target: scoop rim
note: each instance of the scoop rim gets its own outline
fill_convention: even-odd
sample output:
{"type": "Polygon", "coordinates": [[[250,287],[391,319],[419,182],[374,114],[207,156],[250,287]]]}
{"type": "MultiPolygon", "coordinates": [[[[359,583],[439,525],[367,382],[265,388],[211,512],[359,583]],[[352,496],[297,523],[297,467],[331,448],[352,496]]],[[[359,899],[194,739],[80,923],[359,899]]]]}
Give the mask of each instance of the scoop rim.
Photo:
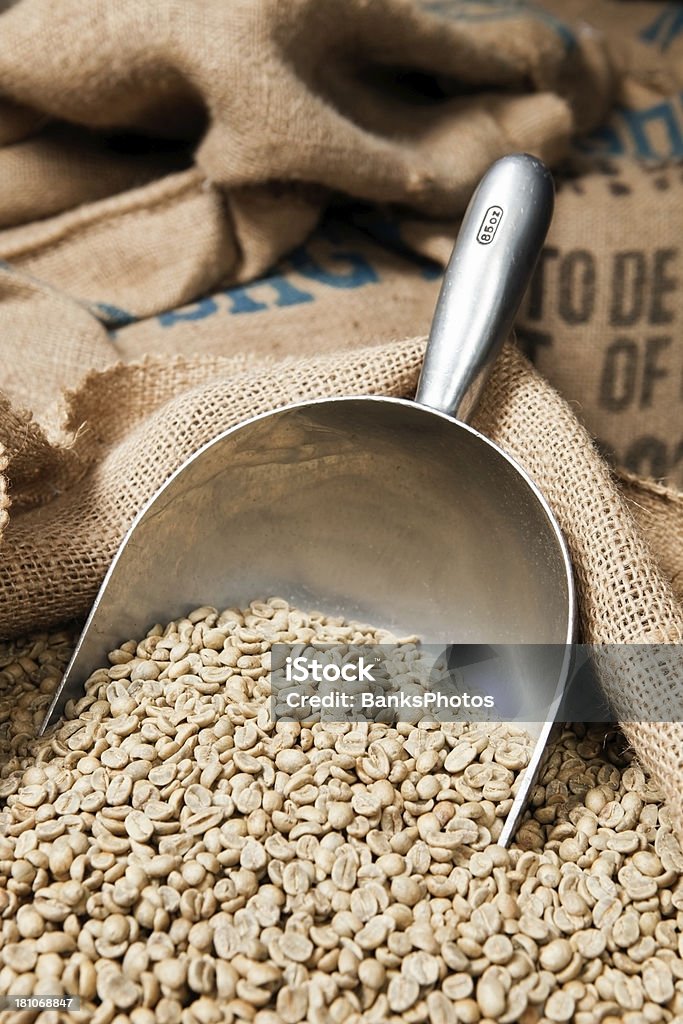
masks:
{"type": "MultiPolygon", "coordinates": [[[[316,398],[276,407],[242,420],[217,434],[194,451],[169,475],[140,508],[118,544],[117,549],[98,590],[61,681],[46,712],[39,734],[43,734],[60,700],[61,694],[76,662],[82,645],[94,622],[102,598],[117,567],[119,560],[133,533],[155,503],[180,474],[211,448],[235,433],[262,421],[285,414],[326,405],[363,402],[394,405],[410,411],[409,415],[419,412],[440,418],[452,426],[467,432],[503,459],[520,475],[542,509],[562,558],[565,579],[567,612],[564,645],[569,650],[577,634],[578,623],[576,590],[569,547],[550,505],[531,476],[517,461],[483,433],[472,426],[442,411],[403,397],[359,394],[316,398]]],[[[568,665],[560,673],[559,690],[564,689],[569,669],[568,665]]]]}
{"type": "MultiPolygon", "coordinates": [[[[184,460],[166,479],[141,508],[124,535],[100,588],[92,610],[93,612],[117,563],[119,556],[136,527],[157,499],[176,478],[192,463],[212,447],[236,432],[272,417],[325,405],[360,402],[389,403],[407,409],[435,416],[475,437],[508,463],[522,478],[540,505],[552,530],[561,553],[565,570],[568,606],[566,644],[571,644],[576,634],[577,624],[576,590],[569,547],[555,515],[543,493],[524,467],[495,442],[473,426],[445,412],[403,397],[360,394],[324,397],[286,404],[242,420],[221,432],[203,444],[184,460]]],[[[83,631],[90,622],[90,614],[83,631]]]]}

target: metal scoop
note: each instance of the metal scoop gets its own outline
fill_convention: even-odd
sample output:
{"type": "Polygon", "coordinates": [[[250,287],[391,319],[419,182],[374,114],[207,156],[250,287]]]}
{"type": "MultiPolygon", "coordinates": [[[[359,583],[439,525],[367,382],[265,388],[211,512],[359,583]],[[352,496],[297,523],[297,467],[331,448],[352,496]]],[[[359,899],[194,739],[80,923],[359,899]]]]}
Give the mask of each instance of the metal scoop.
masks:
{"type": "MultiPolygon", "coordinates": [[[[69,699],[81,697],[86,676],[106,662],[106,653],[128,638],[142,636],[153,622],[166,622],[199,605],[226,607],[277,594],[303,607],[365,621],[398,632],[418,633],[428,643],[568,645],[574,633],[575,606],[570,559],[558,526],[544,498],[526,473],[494,443],[466,424],[497,353],[509,333],[550,223],[554,196],[551,174],[538,159],[518,154],[497,161],[484,176],[469,205],[443,282],[415,401],[377,397],[347,397],[296,404],[253,418],[223,433],[195,453],[167,481],[138,516],[125,537],[102,586],[42,729],[59,717],[69,699]]],[[[552,714],[540,730],[537,745],[499,841],[505,844],[515,830],[540,763],[552,723],[552,714]]],[[[547,668],[531,659],[523,684],[533,694],[547,668]]],[[[560,691],[566,674],[564,666],[557,677],[560,691]]]]}

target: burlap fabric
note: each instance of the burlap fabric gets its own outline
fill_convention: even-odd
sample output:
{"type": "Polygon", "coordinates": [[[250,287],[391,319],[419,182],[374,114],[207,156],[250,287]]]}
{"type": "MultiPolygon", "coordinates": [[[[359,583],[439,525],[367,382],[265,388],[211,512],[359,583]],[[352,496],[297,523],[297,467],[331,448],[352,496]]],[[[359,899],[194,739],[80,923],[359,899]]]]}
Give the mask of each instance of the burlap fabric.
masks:
{"type": "MultiPolygon", "coordinates": [[[[601,449],[611,460],[636,474],[683,484],[683,347],[680,342],[683,319],[683,268],[679,238],[683,212],[683,165],[669,161],[648,164],[575,153],[559,178],[556,211],[534,280],[518,317],[518,340],[542,373],[565,395],[576,400],[576,412],[599,440],[601,449]]],[[[419,221],[408,221],[401,226],[408,245],[443,264],[449,256],[455,225],[450,231],[419,221]]]]}
{"type": "MultiPolygon", "coordinates": [[[[0,42],[0,88],[12,103],[8,173],[0,153],[0,191],[8,189],[7,206],[33,205],[33,220],[64,209],[62,217],[2,235],[0,252],[15,265],[83,298],[115,304],[141,316],[191,299],[225,279],[248,280],[308,233],[330,189],[381,202],[401,201],[432,215],[457,215],[486,165],[506,151],[531,149],[553,162],[562,154],[572,129],[595,126],[610,105],[609,67],[600,42],[587,35],[571,52],[556,25],[523,13],[515,22],[458,20],[457,5],[407,0],[350,0],[341,16],[335,0],[241,0],[188,3],[96,0],[85,7],[70,0],[56,7],[45,0],[23,0],[4,14],[0,42]],[[76,184],[67,168],[39,155],[44,141],[31,112],[25,127],[16,113],[17,104],[79,126],[90,154],[94,130],[119,133],[115,147],[131,146],[130,133],[163,137],[174,160],[192,143],[194,170],[144,186],[149,167],[118,166],[119,177],[129,174],[132,187],[124,197],[72,211],[76,184]],[[424,102],[419,76],[454,82],[442,102],[424,102]],[[22,143],[31,154],[31,175],[17,173],[15,147],[22,143]]],[[[102,197],[117,191],[113,172],[99,184],[102,197]]],[[[67,151],[79,153],[73,137],[67,151]]]]}
{"type": "MultiPolygon", "coordinates": [[[[599,643],[683,641],[683,498],[675,490],[631,476],[613,477],[575,412],[622,465],[674,481],[679,467],[680,394],[675,385],[680,348],[674,227],[680,192],[674,95],[681,85],[681,46],[666,5],[565,4],[559,9],[441,0],[351,0],[340,10],[331,0],[278,0],[155,4],[22,0],[0,16],[0,325],[0,558],[0,633],[6,636],[84,615],[132,516],[172,470],[199,445],[243,418],[297,399],[343,393],[412,394],[424,342],[400,340],[425,335],[458,217],[478,177],[496,156],[524,148],[565,169],[553,232],[519,325],[519,341],[572,403],[570,407],[512,346],[501,358],[478,415],[478,425],[525,465],[547,496],[567,537],[576,569],[584,640],[599,643]],[[635,160],[648,145],[670,164],[658,177],[635,160]]],[[[670,799],[674,822],[683,833],[683,728],[624,724],[629,738],[670,799]]],[[[628,692],[630,717],[664,696],[645,681],[628,692]]]]}

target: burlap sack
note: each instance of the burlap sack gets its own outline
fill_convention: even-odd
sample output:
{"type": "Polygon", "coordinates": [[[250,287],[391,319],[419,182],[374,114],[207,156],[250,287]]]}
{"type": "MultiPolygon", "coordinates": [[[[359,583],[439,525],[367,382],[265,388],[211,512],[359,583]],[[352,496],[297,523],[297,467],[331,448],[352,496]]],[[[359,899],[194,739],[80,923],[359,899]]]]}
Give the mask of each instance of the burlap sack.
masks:
{"type": "MultiPolygon", "coordinates": [[[[251,280],[310,232],[331,188],[382,201],[398,200],[432,216],[458,212],[484,166],[503,151],[527,147],[552,160],[567,152],[570,132],[599,128],[580,142],[583,151],[599,153],[606,134],[628,152],[651,148],[667,130],[673,154],[678,138],[673,100],[657,105],[677,88],[679,57],[675,24],[662,6],[571,3],[530,10],[505,5],[480,8],[443,0],[347,5],[342,27],[332,4],[264,5],[204,5],[179,25],[166,5],[79,6],[62,4],[58,20],[47,3],[25,0],[3,16],[0,63],[6,146],[0,149],[0,224],[19,226],[0,232],[0,253],[14,268],[41,278],[119,322],[167,311],[230,282],[251,280]],[[631,105],[600,126],[612,98],[631,105]],[[271,103],[263,66],[277,85],[278,103],[271,103]],[[164,137],[164,151],[151,154],[149,135],[164,137]],[[194,169],[173,173],[181,160],[194,161],[194,169]],[[51,123],[55,116],[72,122],[68,128],[51,123]],[[249,39],[237,53],[233,39],[249,39]]],[[[679,403],[680,352],[673,344],[677,315],[675,230],[678,192],[644,188],[645,171],[628,168],[614,172],[635,182],[582,178],[579,188],[562,190],[552,235],[519,336],[540,367],[565,396],[580,399],[582,419],[616,462],[635,472],[683,481],[682,440],[667,430],[672,401],[679,403]],[[640,337],[649,316],[657,333],[640,337]],[[589,244],[583,228],[588,215],[593,226],[589,244]],[[538,301],[541,274],[546,276],[543,304],[538,301]]],[[[154,340],[146,329],[147,351],[161,351],[171,332],[154,340]]],[[[405,325],[398,335],[426,329],[423,323],[405,325]]],[[[448,225],[446,253],[456,227],[448,225]]]]}
{"type": "Polygon", "coordinates": [[[276,0],[191,3],[181,9],[170,0],[143,3],[24,0],[3,14],[0,34],[0,93],[11,103],[10,134],[16,143],[22,127],[17,125],[17,104],[73,125],[61,159],[51,150],[41,165],[40,150],[49,148],[43,132],[28,119],[21,142],[31,146],[31,173],[22,190],[15,173],[5,176],[0,151],[0,209],[22,210],[35,203],[30,222],[61,209],[67,212],[26,228],[0,232],[0,257],[78,298],[119,308],[130,315],[148,315],[190,301],[222,282],[250,280],[307,235],[332,189],[379,202],[400,201],[436,217],[459,214],[477,179],[493,159],[511,150],[530,149],[553,163],[565,151],[571,134],[598,124],[611,100],[612,79],[601,41],[579,34],[569,48],[566,32],[554,19],[519,10],[512,20],[507,16],[480,22],[459,18],[459,5],[411,0],[359,0],[344,3],[343,18],[334,0],[276,0]],[[69,168],[93,150],[93,129],[112,147],[122,131],[170,139],[170,155],[177,160],[178,142],[196,142],[192,169],[96,202],[116,192],[115,165],[121,182],[134,171],[129,162],[112,161],[112,172],[96,185],[83,172],[77,179],[69,168]]]}
{"type": "MultiPolygon", "coordinates": [[[[615,5],[572,4],[557,10],[425,0],[354,0],[340,9],[329,0],[207,2],[90,4],[22,0],[0,16],[0,166],[0,254],[9,264],[0,271],[0,529],[0,635],[44,627],[85,614],[123,533],[145,498],[200,444],[246,416],[298,399],[338,393],[412,394],[423,343],[392,340],[425,333],[438,284],[436,271],[472,187],[487,165],[505,152],[527,148],[553,163],[569,154],[570,136],[599,127],[614,97],[638,100],[675,89],[678,63],[672,57],[658,78],[645,60],[629,87],[625,72],[643,46],[628,46],[629,33],[645,31],[641,22],[624,21],[612,36],[607,23],[615,5]],[[400,212],[343,206],[306,241],[334,193],[366,201],[401,204],[400,212]]],[[[512,348],[496,368],[479,414],[478,425],[525,465],[547,495],[567,536],[576,570],[585,640],[600,643],[683,641],[683,612],[671,584],[681,586],[681,496],[629,479],[625,499],[570,409],[512,348]]],[[[683,835],[681,727],[624,726],[643,762],[670,798],[674,821],[683,835]]],[[[631,716],[665,695],[644,685],[628,692],[631,716]]],[[[580,231],[578,207],[564,230],[580,231]]]]}
{"type": "MultiPolygon", "coordinates": [[[[572,153],[559,176],[556,214],[534,284],[520,316],[518,337],[526,353],[564,396],[574,401],[577,413],[615,465],[683,487],[683,349],[679,343],[683,318],[683,271],[679,234],[683,203],[683,110],[679,91],[683,82],[683,24],[678,9],[669,4],[600,2],[565,3],[547,0],[543,8],[571,24],[582,20],[602,39],[616,78],[615,106],[602,125],[574,141],[572,153]]],[[[403,226],[404,241],[443,261],[448,254],[454,229],[418,223],[403,226]]]]}
{"type": "Polygon", "coordinates": [[[621,492],[626,497],[630,510],[647,539],[658,564],[670,582],[679,599],[683,601],[683,496],[681,492],[629,474],[621,473],[618,481],[621,492]]]}
{"type": "Polygon", "coordinates": [[[407,249],[396,248],[367,232],[368,219],[381,231],[382,217],[346,208],[329,215],[304,244],[296,247],[269,273],[255,281],[213,292],[194,302],[110,331],[111,347],[123,361],[135,360],[146,354],[194,354],[198,349],[207,354],[249,353],[255,355],[314,354],[427,332],[440,286],[441,266],[407,249]]]}

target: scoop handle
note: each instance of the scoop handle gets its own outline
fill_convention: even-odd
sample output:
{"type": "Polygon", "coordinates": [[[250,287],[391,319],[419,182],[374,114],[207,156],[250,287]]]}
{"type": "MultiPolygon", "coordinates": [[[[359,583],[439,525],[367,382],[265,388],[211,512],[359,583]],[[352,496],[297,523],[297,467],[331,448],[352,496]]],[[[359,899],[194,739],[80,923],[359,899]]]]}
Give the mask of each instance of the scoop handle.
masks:
{"type": "Polygon", "coordinates": [[[551,173],[542,161],[527,154],[514,154],[496,161],[482,178],[469,203],[445,273],[434,316],[416,396],[416,402],[468,422],[500,348],[510,333],[514,319],[535,267],[552,217],[554,202],[554,187],[551,173]]]}

